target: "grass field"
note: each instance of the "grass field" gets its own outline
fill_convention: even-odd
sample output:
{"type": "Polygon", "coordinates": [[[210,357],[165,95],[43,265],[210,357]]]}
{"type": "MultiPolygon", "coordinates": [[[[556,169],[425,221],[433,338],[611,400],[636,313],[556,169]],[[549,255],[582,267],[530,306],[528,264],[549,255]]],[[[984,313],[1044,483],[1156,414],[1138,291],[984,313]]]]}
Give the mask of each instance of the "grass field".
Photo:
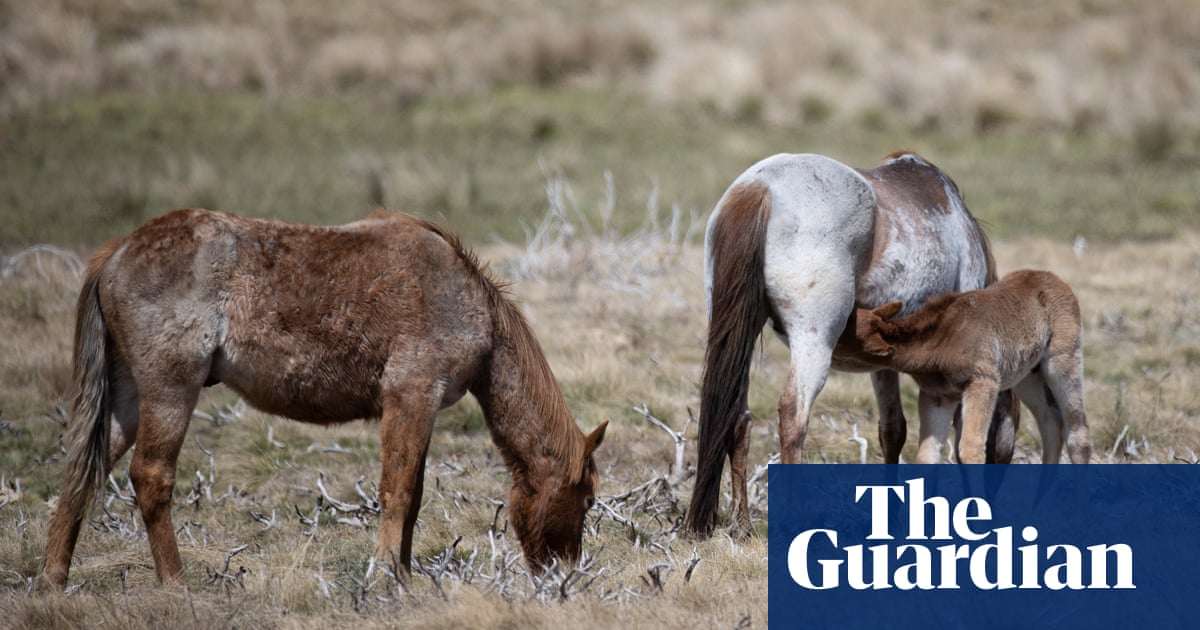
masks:
{"type": "MultiPolygon", "coordinates": [[[[636,234],[633,241],[589,240],[586,249],[487,247],[482,252],[500,270],[532,276],[516,288],[580,425],[588,429],[606,418],[614,421],[597,459],[602,475],[599,504],[588,520],[585,569],[538,580],[526,573],[500,508],[509,484],[476,405],[469,400],[443,413],[430,450],[430,474],[414,551],[420,565],[412,592],[405,593],[382,571],[364,579],[379,516],[372,510],[379,444],[375,423],[361,422],[329,429],[303,425],[246,409],[221,386],[205,393],[181,458],[175,515],[191,588],[185,594],[159,590],[122,463],[103,504],[85,527],[71,579],[78,589],[66,600],[30,598],[24,594],[40,562],[46,523],[59,478],[61,416],[51,410],[66,367],[74,273],[52,252],[21,261],[5,283],[3,328],[22,333],[4,337],[6,395],[0,470],[6,470],[0,512],[1,612],[12,627],[138,627],[170,624],[182,627],[305,627],[321,624],[385,627],[400,620],[414,627],[472,626],[687,627],[757,626],[766,622],[766,478],[752,485],[755,536],[735,543],[723,535],[702,543],[677,536],[678,523],[689,494],[695,427],[687,422],[695,406],[703,324],[699,249],[693,241],[672,246],[666,228],[636,234]],[[676,441],[646,415],[685,433],[684,470],[674,469],[676,441]],[[622,266],[592,264],[629,251],[654,252],[622,266]]],[[[1087,399],[1097,462],[1195,462],[1200,448],[1200,284],[1200,235],[1190,232],[1166,241],[1089,245],[1079,254],[1066,242],[1030,237],[1000,241],[998,259],[1004,269],[1026,266],[1054,269],[1075,286],[1084,308],[1087,399]]],[[[859,462],[855,431],[868,440],[867,461],[879,461],[870,385],[864,376],[835,374],[817,403],[808,449],[813,461],[859,462]]],[[[782,344],[769,338],[753,375],[751,407],[755,418],[751,462],[761,467],[778,448],[774,407],[786,365],[782,344]]],[[[1038,462],[1037,434],[1028,419],[1020,432],[1017,462],[1038,462]]],[[[914,418],[912,387],[905,385],[908,416],[914,418]]],[[[914,457],[914,421],[904,458],[914,457]]]]}
{"type": "MultiPolygon", "coordinates": [[[[768,334],[752,375],[753,465],[762,466],[751,491],[755,533],[748,541],[683,539],[677,528],[689,495],[704,320],[700,228],[720,193],[747,165],[775,151],[818,152],[864,167],[900,147],[916,150],[952,174],[994,239],[1000,269],[1051,268],[1077,289],[1084,314],[1086,397],[1097,462],[1197,462],[1200,440],[1200,87],[1194,45],[1196,14],[1188,2],[1064,2],[1045,12],[1041,3],[916,3],[908,12],[874,0],[845,3],[563,3],[549,11],[539,3],[348,2],[340,12],[323,11],[324,3],[182,3],[0,2],[0,620],[15,628],[161,627],[763,627],[766,623],[766,462],[778,449],[776,405],[787,367],[783,345],[768,334]],[[582,429],[613,421],[598,455],[600,504],[588,518],[585,565],[539,578],[527,573],[501,505],[510,482],[471,399],[443,412],[431,446],[425,500],[413,550],[419,564],[411,593],[380,569],[365,578],[379,517],[373,507],[379,443],[376,422],[318,429],[247,409],[223,386],[205,390],[180,461],[174,515],[190,585],[185,593],[160,590],[122,461],[80,540],[67,599],[29,597],[61,475],[61,444],[78,266],[88,250],[171,208],[193,205],[322,224],[358,219],[378,205],[448,221],[513,286],[582,429]],[[684,434],[681,468],[675,438],[650,417],[684,434]]],[[[836,374],[819,398],[807,444],[813,461],[858,462],[854,432],[868,439],[867,461],[879,461],[874,405],[867,377],[836,374]]],[[[1037,431],[1026,413],[1016,459],[1038,461],[1037,431]]],[[[915,388],[904,383],[910,434],[904,459],[915,456],[915,388]]]]}

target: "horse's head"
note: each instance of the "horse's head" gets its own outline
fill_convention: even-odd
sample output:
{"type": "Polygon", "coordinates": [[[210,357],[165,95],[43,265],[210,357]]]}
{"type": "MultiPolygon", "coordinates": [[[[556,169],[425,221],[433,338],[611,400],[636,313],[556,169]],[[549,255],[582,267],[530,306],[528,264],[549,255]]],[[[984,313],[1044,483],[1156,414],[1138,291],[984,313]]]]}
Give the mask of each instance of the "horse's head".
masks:
{"type": "Polygon", "coordinates": [[[570,563],[577,561],[580,555],[584,519],[589,508],[593,505],[598,476],[593,453],[603,440],[607,425],[607,420],[584,438],[582,452],[567,467],[538,480],[528,479],[513,486],[510,496],[509,514],[529,564],[535,569],[546,567],[554,558],[570,563]]]}

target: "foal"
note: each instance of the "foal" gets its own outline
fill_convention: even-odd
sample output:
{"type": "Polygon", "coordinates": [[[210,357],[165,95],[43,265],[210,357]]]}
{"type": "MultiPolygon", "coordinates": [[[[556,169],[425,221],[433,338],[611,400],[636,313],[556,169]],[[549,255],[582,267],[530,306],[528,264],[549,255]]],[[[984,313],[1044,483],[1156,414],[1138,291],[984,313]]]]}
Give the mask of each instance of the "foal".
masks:
{"type": "MultiPolygon", "coordinates": [[[[1011,388],[1035,415],[1043,441],[1043,463],[1058,463],[1065,429],[1068,454],[1072,463],[1088,463],[1091,447],[1083,400],[1083,367],[1080,307],[1070,287],[1052,272],[1023,270],[1011,273],[986,288],[968,292],[953,292],[931,299],[921,310],[893,320],[902,308],[901,302],[891,302],[873,310],[857,309],[841,338],[843,348],[878,366],[911,374],[923,393],[948,398],[961,397],[963,422],[959,458],[962,463],[983,463],[986,432],[998,392],[1011,388]]],[[[929,426],[922,422],[919,461],[936,461],[950,429],[947,422],[929,426]]]]}

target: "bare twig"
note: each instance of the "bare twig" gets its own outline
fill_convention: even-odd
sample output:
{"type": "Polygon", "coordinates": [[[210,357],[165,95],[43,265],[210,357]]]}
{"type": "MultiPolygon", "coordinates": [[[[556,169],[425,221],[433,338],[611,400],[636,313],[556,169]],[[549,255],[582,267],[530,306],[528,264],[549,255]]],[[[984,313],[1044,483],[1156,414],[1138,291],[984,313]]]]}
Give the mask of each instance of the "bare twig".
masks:
{"type": "Polygon", "coordinates": [[[640,407],[635,405],[632,409],[641,415],[653,424],[664,430],[672,439],[675,445],[674,461],[670,470],[670,483],[673,487],[682,481],[684,468],[683,462],[686,445],[686,433],[691,423],[691,413],[689,409],[689,418],[682,431],[673,431],[668,425],[651,414],[647,406],[644,402],[640,407]]]}
{"type": "Polygon", "coordinates": [[[867,462],[867,450],[868,444],[866,439],[859,436],[857,421],[852,426],[852,434],[848,440],[855,442],[859,445],[860,463],[865,465],[867,462]]]}
{"type": "Polygon", "coordinates": [[[1121,431],[1115,440],[1111,449],[1108,455],[1108,459],[1111,461],[1115,455],[1116,451],[1120,446],[1126,435],[1129,429],[1129,425],[1127,423],[1121,431]]]}
{"type": "Polygon", "coordinates": [[[39,273],[45,279],[46,273],[43,261],[44,256],[56,258],[66,265],[69,272],[77,278],[82,276],[84,265],[81,259],[72,252],[52,245],[40,244],[31,247],[10,257],[0,259],[0,277],[9,277],[15,273],[18,266],[29,260],[33,260],[39,273]]]}
{"type": "Polygon", "coordinates": [[[689,583],[694,571],[700,562],[702,560],[694,547],[684,576],[685,582],[689,583]]]}

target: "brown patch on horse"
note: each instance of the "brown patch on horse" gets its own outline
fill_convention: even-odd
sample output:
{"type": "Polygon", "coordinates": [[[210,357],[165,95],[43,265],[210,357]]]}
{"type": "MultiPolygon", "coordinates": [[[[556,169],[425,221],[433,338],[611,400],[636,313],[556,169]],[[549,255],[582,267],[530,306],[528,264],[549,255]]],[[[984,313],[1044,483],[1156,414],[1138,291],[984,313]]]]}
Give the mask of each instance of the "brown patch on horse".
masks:
{"type": "Polygon", "coordinates": [[[701,387],[700,429],[698,439],[698,470],[691,503],[685,521],[687,530],[705,536],[713,530],[717,515],[720,482],[726,457],[733,451],[736,427],[749,421],[745,414],[749,383],[748,374],[753,355],[753,346],[768,317],[764,271],[765,232],[771,209],[769,190],[764,184],[756,183],[738,186],[728,192],[720,208],[710,241],[713,245],[712,303],[701,387]],[[710,395],[714,391],[734,392],[732,395],[710,395]]]}
{"type": "Polygon", "coordinates": [[[940,213],[950,213],[950,204],[946,189],[948,183],[956,193],[958,189],[949,178],[939,169],[913,153],[904,150],[890,155],[875,169],[857,171],[866,178],[873,188],[881,206],[911,205],[913,208],[940,213]]]}

